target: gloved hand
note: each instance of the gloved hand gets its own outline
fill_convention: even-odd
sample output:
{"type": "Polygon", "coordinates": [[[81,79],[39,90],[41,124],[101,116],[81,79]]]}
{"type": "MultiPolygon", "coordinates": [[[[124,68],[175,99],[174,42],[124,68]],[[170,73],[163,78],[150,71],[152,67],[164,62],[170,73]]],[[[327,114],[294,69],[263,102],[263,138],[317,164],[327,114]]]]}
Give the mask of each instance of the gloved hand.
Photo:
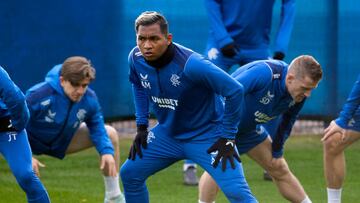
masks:
{"type": "Polygon", "coordinates": [[[132,145],[130,149],[128,159],[135,160],[136,156],[137,153],[141,159],[142,158],[142,154],[141,145],[145,150],[147,147],[147,139],[148,133],[147,126],[145,125],[139,125],[137,128],[137,133],[134,140],[132,145]]]}
{"type": "Polygon", "coordinates": [[[283,52],[277,51],[276,51],[273,56],[273,59],[279,60],[283,60],[285,58],[285,54],[283,52]]]}
{"type": "Polygon", "coordinates": [[[235,144],[234,140],[229,140],[225,138],[219,138],[206,152],[210,154],[212,152],[218,151],[218,153],[213,164],[213,167],[216,168],[221,158],[222,160],[222,170],[225,171],[226,167],[226,163],[228,159],[229,159],[232,168],[235,169],[234,157],[237,161],[241,162],[240,158],[235,149],[235,144]]]}
{"type": "Polygon", "coordinates": [[[235,44],[233,43],[231,43],[226,45],[220,49],[223,55],[227,57],[231,57],[230,58],[235,56],[236,54],[235,44]]]}

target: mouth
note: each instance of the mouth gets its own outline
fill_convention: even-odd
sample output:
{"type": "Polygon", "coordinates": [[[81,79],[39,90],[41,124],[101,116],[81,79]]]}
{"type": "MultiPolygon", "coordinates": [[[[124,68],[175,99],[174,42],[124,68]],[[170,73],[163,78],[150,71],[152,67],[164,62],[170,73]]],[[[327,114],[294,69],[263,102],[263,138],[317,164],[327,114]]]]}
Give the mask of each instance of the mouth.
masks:
{"type": "Polygon", "coordinates": [[[143,53],[144,57],[149,57],[153,56],[153,53],[151,52],[145,52],[143,53]]]}

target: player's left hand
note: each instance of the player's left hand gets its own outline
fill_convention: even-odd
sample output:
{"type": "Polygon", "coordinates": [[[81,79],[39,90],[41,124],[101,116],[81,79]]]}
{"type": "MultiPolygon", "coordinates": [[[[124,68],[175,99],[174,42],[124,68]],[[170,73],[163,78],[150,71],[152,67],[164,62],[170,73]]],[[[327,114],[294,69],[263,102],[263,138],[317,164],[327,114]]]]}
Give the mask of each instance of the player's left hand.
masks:
{"type": "Polygon", "coordinates": [[[215,160],[213,164],[213,167],[216,168],[220,160],[222,161],[222,170],[225,171],[226,169],[226,164],[227,160],[229,160],[233,169],[235,169],[235,165],[234,158],[238,161],[241,162],[240,158],[236,150],[235,149],[235,141],[224,138],[219,138],[207,151],[207,153],[215,152],[217,151],[218,152],[216,156],[215,160]]]}
{"type": "Polygon", "coordinates": [[[100,168],[103,172],[105,176],[113,176],[113,177],[117,176],[116,165],[115,160],[113,156],[114,155],[109,154],[105,154],[101,156],[101,161],[100,168]]]}
{"type": "Polygon", "coordinates": [[[345,129],[344,129],[337,125],[335,121],[331,121],[330,125],[324,130],[324,135],[322,139],[321,140],[321,141],[325,141],[327,139],[331,136],[337,133],[341,133],[342,135],[342,140],[346,139],[345,138],[345,129]]]}

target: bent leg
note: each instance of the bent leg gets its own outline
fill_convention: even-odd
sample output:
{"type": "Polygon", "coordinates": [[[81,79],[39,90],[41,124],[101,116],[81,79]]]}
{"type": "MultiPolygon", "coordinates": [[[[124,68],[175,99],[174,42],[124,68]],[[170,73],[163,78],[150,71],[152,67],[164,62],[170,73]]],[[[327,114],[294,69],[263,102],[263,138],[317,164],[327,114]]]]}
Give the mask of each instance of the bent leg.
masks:
{"type": "Polygon", "coordinates": [[[202,175],[199,182],[199,200],[202,202],[211,203],[215,201],[218,191],[219,193],[219,188],[213,178],[205,171],[202,175]]]}
{"type": "Polygon", "coordinates": [[[168,136],[163,134],[155,128],[149,132],[148,140],[148,144],[146,149],[142,148],[143,157],[141,159],[137,154],[135,160],[126,160],[122,166],[120,170],[120,174],[124,188],[124,192],[127,203],[145,203],[149,202],[149,196],[147,188],[145,182],[148,177],[163,169],[167,167],[173,163],[184,157],[183,153],[182,144],[168,136]]]}
{"type": "Polygon", "coordinates": [[[4,135],[0,135],[2,138],[0,141],[0,147],[5,158],[18,183],[25,192],[29,203],[46,203],[50,202],[48,195],[46,190],[32,169],[32,165],[31,160],[32,160],[31,151],[28,141],[26,131],[22,131],[8,140],[9,136],[4,135]]]}
{"type": "Polygon", "coordinates": [[[235,169],[231,168],[230,161],[226,165],[226,170],[223,172],[221,167],[222,163],[219,163],[219,166],[215,169],[212,164],[216,155],[212,153],[213,154],[209,154],[205,151],[216,141],[207,140],[200,142],[194,142],[185,144],[185,149],[186,157],[192,160],[198,164],[206,170],[216,182],[224,193],[230,202],[236,203],[243,202],[258,202],[252,194],[244,176],[241,163],[240,163],[235,160],[235,169]]]}
{"type": "Polygon", "coordinates": [[[345,176],[346,170],[344,151],[345,149],[356,141],[360,139],[360,132],[348,130],[347,135],[345,140],[342,139],[342,136],[339,132],[333,135],[324,141],[323,145],[324,157],[324,171],[327,184],[327,187],[333,189],[339,189],[342,187],[345,176]]]}
{"type": "Polygon", "coordinates": [[[264,140],[264,141],[248,151],[248,155],[260,165],[263,169],[267,170],[272,177],[274,182],[278,188],[283,197],[292,202],[301,202],[307,198],[307,196],[303,188],[297,178],[293,174],[290,170],[284,158],[280,158],[275,161],[272,156],[271,145],[270,137],[264,140]]]}

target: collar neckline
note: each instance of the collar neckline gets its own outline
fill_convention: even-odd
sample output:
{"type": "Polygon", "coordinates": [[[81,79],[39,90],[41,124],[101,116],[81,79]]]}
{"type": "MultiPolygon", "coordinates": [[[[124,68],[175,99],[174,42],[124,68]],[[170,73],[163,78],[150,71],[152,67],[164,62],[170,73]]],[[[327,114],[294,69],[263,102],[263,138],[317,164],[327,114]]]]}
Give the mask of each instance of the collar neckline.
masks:
{"type": "Polygon", "coordinates": [[[168,47],[164,54],[157,59],[153,61],[149,61],[145,59],[146,63],[151,66],[156,67],[154,68],[160,69],[167,65],[168,64],[173,60],[175,53],[175,46],[172,42],[168,47]]]}

